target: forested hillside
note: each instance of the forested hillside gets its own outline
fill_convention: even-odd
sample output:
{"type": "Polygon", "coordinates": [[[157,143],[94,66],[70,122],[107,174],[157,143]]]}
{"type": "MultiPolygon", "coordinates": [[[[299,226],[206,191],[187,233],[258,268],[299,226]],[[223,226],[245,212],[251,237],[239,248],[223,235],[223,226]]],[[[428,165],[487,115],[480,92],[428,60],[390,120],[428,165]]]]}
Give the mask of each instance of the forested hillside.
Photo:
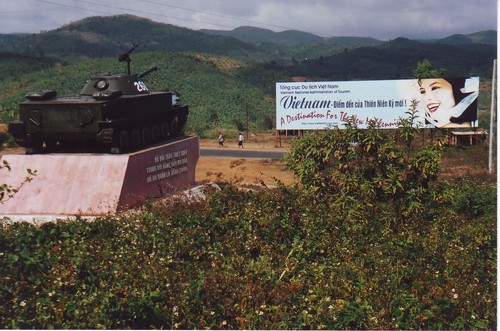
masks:
{"type": "MultiPolygon", "coordinates": [[[[150,89],[158,91],[168,87],[181,93],[181,101],[190,105],[190,117],[188,123],[188,130],[200,134],[209,129],[221,128],[246,129],[247,118],[253,130],[273,129],[274,125],[274,82],[288,78],[283,72],[267,68],[262,65],[243,60],[228,57],[166,52],[135,53],[132,57],[132,73],[140,73],[154,65],[158,66],[158,71],[144,78],[150,89]]],[[[126,64],[118,61],[117,57],[85,61],[69,65],[55,65],[49,69],[41,70],[28,74],[18,74],[12,79],[0,80],[0,122],[6,122],[16,116],[17,102],[24,100],[23,95],[32,90],[54,89],[61,95],[73,95],[78,94],[89,77],[100,72],[126,72],[126,64]]]]}
{"type": "Polygon", "coordinates": [[[445,68],[449,76],[479,76],[490,80],[492,72],[493,61],[496,57],[496,46],[487,44],[462,45],[432,44],[410,40],[405,38],[400,38],[372,47],[361,47],[335,55],[301,62],[294,66],[298,75],[315,77],[319,79],[345,80],[368,79],[389,79],[412,78],[412,72],[418,62],[428,58],[436,67],[445,68]]]}
{"type": "Polygon", "coordinates": [[[167,85],[180,91],[184,102],[190,104],[191,112],[188,129],[199,134],[209,129],[230,128],[237,130],[246,129],[248,123],[251,129],[261,130],[274,128],[274,90],[276,81],[290,81],[292,76],[301,76],[310,81],[384,79],[411,78],[418,61],[428,60],[436,67],[446,69],[449,76],[479,76],[483,82],[491,79],[493,60],[496,56],[496,31],[486,31],[465,35],[455,35],[439,40],[418,41],[401,38],[385,42],[369,38],[338,37],[324,38],[298,31],[285,31],[278,33],[263,29],[244,27],[227,32],[223,37],[220,31],[196,31],[129,15],[108,17],[92,17],[66,25],[55,30],[23,35],[0,35],[0,123],[16,117],[17,102],[23,100],[23,94],[33,90],[56,88],[59,95],[78,94],[86,79],[97,72],[124,72],[124,66],[117,61],[118,55],[128,50],[134,43],[139,45],[132,55],[134,72],[141,72],[152,65],[158,65],[161,70],[146,79],[153,89],[162,89],[167,85]]]}
{"type": "Polygon", "coordinates": [[[134,43],[140,45],[139,52],[148,51],[174,51],[179,52],[188,51],[237,56],[259,59],[266,59],[265,55],[256,47],[233,38],[212,36],[196,31],[167,24],[160,23],[130,15],[119,15],[108,17],[92,17],[69,24],[57,29],[40,33],[17,38],[5,43],[0,43],[0,50],[40,56],[78,57],[82,56],[95,58],[113,56],[125,51],[134,43]]]}
{"type": "Polygon", "coordinates": [[[26,55],[22,55],[8,52],[3,52],[5,53],[0,53],[0,82],[11,79],[18,76],[41,70],[48,69],[58,63],[57,59],[45,57],[39,57],[26,55]]]}
{"type": "MultiPolygon", "coordinates": [[[[334,68],[338,75],[353,79],[351,66],[361,63],[365,66],[375,63],[372,69],[373,75],[383,78],[387,71],[391,73],[405,68],[408,61],[425,53],[431,62],[436,62],[434,56],[444,68],[457,66],[455,59],[460,59],[467,68],[471,54],[475,61],[490,63],[491,58],[496,57],[496,31],[484,31],[472,33],[468,35],[455,35],[437,40],[424,40],[414,41],[409,50],[402,49],[399,39],[385,42],[368,37],[357,37],[339,36],[327,38],[308,33],[293,30],[278,32],[252,27],[241,27],[231,31],[209,30],[197,31],[161,23],[131,15],[120,15],[107,17],[90,17],[61,27],[57,29],[36,34],[16,35],[0,35],[0,52],[11,52],[39,57],[54,56],[70,61],[83,56],[92,58],[114,56],[130,48],[132,44],[140,44],[137,52],[154,51],[195,52],[239,57],[262,63],[271,63],[283,65],[300,65],[305,61],[329,59],[333,55],[332,62],[337,62],[335,55],[339,54],[341,64],[334,68]],[[343,71],[342,55],[352,60],[347,68],[343,71]],[[380,64],[380,55],[391,59],[380,64]],[[386,49],[387,53],[379,55],[379,49],[386,49]],[[458,47],[442,47],[453,45],[458,47]]],[[[306,65],[300,70],[316,70],[314,66],[306,65]]],[[[318,76],[313,71],[311,76],[318,76]]]]}

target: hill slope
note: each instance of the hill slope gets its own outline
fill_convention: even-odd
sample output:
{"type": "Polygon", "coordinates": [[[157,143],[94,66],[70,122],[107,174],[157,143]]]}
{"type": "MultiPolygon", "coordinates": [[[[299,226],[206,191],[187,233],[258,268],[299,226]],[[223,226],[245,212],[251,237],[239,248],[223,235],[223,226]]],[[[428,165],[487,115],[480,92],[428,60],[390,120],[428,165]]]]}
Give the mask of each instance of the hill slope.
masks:
{"type": "Polygon", "coordinates": [[[451,36],[435,41],[436,42],[444,44],[460,45],[461,44],[478,44],[497,45],[497,32],[493,30],[487,30],[479,32],[465,35],[459,34],[455,34],[451,36]]]}
{"type": "MultiPolygon", "coordinates": [[[[279,32],[253,27],[240,27],[230,31],[214,30],[203,30],[197,31],[161,23],[131,15],[119,15],[104,17],[91,17],[63,26],[58,29],[37,34],[15,35],[0,35],[0,50],[25,54],[32,56],[52,56],[68,59],[81,56],[94,58],[98,57],[115,56],[127,50],[134,44],[140,44],[136,52],[149,51],[165,51],[207,53],[245,58],[260,62],[273,62],[285,64],[326,57],[364,47],[374,47],[390,43],[366,37],[337,37],[325,38],[306,32],[290,30],[279,32]]],[[[496,31],[484,31],[466,35],[456,35],[438,40],[429,40],[421,41],[420,48],[425,47],[432,48],[436,45],[449,44],[473,47],[477,44],[496,45],[496,31]]]]}
{"type": "Polygon", "coordinates": [[[282,44],[295,44],[322,40],[322,38],[313,34],[300,31],[290,30],[279,32],[275,32],[268,29],[247,26],[243,26],[230,30],[219,30],[201,29],[200,31],[209,35],[233,37],[245,42],[255,43],[256,42],[264,42],[282,44]]]}
{"type": "Polygon", "coordinates": [[[345,36],[324,38],[314,34],[295,30],[288,30],[277,32],[267,29],[247,26],[243,26],[230,30],[219,30],[201,29],[200,31],[210,35],[233,37],[245,42],[256,43],[273,43],[285,45],[293,45],[316,42],[326,44],[333,44],[345,46],[350,46],[354,45],[361,46],[372,45],[382,43],[382,41],[373,38],[365,37],[351,37],[345,36]]]}
{"type": "Polygon", "coordinates": [[[296,74],[319,79],[344,80],[369,79],[389,79],[412,78],[412,71],[416,68],[416,64],[426,58],[437,68],[445,68],[449,76],[465,76],[478,75],[489,79],[491,77],[493,61],[496,57],[496,46],[483,44],[453,45],[424,43],[403,38],[399,38],[373,47],[362,47],[327,57],[303,62],[295,66],[296,74]]]}
{"type": "MultiPolygon", "coordinates": [[[[252,128],[261,130],[272,129],[274,125],[275,108],[274,103],[275,81],[286,80],[287,76],[283,72],[244,60],[221,56],[210,56],[198,54],[184,54],[172,52],[143,52],[132,55],[132,72],[141,73],[153,65],[158,66],[159,70],[144,79],[150,90],[157,91],[169,88],[180,92],[182,102],[190,105],[190,115],[188,123],[189,130],[200,134],[207,130],[213,130],[220,128],[239,130],[246,129],[247,119],[252,128]]],[[[0,82],[0,122],[6,122],[17,115],[17,103],[23,100],[26,93],[30,91],[55,89],[59,95],[77,95],[89,77],[100,72],[126,72],[126,65],[114,58],[108,58],[84,61],[68,65],[58,66],[9,79],[0,82]]]]}
{"type": "Polygon", "coordinates": [[[28,52],[35,55],[76,56],[99,57],[114,56],[128,49],[135,43],[140,45],[139,51],[154,51],[199,52],[237,56],[252,58],[265,58],[265,54],[259,49],[253,45],[242,42],[234,38],[215,36],[210,36],[200,32],[167,24],[159,23],[146,19],[130,15],[120,15],[107,17],[92,17],[84,19],[51,31],[25,36],[0,45],[6,51],[16,51],[28,52]]]}

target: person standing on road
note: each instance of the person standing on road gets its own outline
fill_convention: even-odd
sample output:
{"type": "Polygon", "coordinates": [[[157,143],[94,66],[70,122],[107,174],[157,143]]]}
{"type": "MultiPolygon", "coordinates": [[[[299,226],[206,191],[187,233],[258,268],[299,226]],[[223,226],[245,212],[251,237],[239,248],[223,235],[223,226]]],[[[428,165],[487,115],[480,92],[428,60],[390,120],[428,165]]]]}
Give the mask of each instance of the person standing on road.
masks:
{"type": "Polygon", "coordinates": [[[239,147],[243,148],[243,144],[244,138],[243,134],[240,131],[238,141],[238,147],[239,147]]]}
{"type": "Polygon", "coordinates": [[[225,139],[222,133],[219,133],[218,140],[219,145],[223,147],[225,139]]]}

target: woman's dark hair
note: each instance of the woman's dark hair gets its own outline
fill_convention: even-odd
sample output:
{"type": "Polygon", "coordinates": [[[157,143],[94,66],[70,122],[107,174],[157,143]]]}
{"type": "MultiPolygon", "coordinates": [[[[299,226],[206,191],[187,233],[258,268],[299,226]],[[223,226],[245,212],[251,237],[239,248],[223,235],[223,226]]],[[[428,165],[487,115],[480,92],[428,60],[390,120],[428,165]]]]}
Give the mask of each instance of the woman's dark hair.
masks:
{"type": "MultiPolygon", "coordinates": [[[[478,111],[477,97],[467,108],[460,116],[456,117],[451,117],[449,122],[455,123],[472,122],[477,120],[477,109],[478,111]]],[[[472,92],[468,93],[464,93],[459,90],[465,86],[466,78],[445,78],[452,86],[453,94],[456,104],[463,100],[466,96],[470,95],[472,92]]]]}
{"type": "Polygon", "coordinates": [[[465,83],[465,78],[443,78],[451,84],[455,101],[456,105],[457,104],[470,93],[462,93],[460,89],[464,87],[465,83]]]}
{"type": "MultiPolygon", "coordinates": [[[[450,83],[452,87],[452,91],[456,105],[464,99],[464,98],[472,93],[463,93],[461,90],[465,85],[466,78],[449,78],[443,77],[443,79],[450,83]]],[[[455,123],[472,122],[477,120],[477,110],[478,106],[477,101],[477,97],[467,108],[460,116],[456,117],[451,117],[449,122],[455,123]]],[[[418,81],[419,86],[421,86],[421,78],[418,81]]]]}

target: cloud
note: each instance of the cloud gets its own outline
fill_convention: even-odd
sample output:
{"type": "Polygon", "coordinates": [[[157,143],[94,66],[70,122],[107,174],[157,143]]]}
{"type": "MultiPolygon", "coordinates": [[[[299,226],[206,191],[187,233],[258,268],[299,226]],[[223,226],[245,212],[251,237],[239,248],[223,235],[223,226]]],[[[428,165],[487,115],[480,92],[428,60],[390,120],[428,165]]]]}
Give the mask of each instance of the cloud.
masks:
{"type": "Polygon", "coordinates": [[[400,36],[412,38],[439,38],[458,33],[471,33],[483,30],[497,28],[497,0],[407,0],[308,0],[213,0],[209,1],[189,0],[143,0],[139,1],[111,0],[102,3],[97,0],[18,0],[3,3],[0,12],[0,33],[17,32],[36,32],[53,29],[76,20],[91,16],[101,16],[127,13],[148,18],[157,21],[197,29],[203,28],[228,30],[245,25],[267,28],[276,31],[291,29],[305,31],[327,37],[334,36],[360,36],[373,37],[384,40],[395,38],[400,36]]]}

